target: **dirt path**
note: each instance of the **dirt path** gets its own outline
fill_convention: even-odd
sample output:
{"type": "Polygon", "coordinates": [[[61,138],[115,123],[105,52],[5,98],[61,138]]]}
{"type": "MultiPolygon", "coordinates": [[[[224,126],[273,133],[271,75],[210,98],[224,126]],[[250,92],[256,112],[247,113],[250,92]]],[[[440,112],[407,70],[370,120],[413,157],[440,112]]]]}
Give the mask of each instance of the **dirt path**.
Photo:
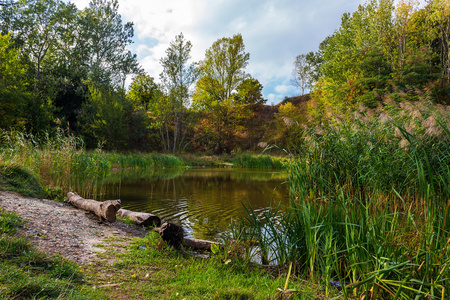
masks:
{"type": "Polygon", "coordinates": [[[66,204],[50,200],[24,197],[16,194],[0,191],[0,207],[6,211],[16,213],[22,216],[24,223],[24,227],[21,231],[31,238],[31,242],[38,248],[46,253],[55,254],[59,254],[66,258],[74,261],[80,264],[85,264],[91,261],[96,257],[96,253],[104,251],[101,247],[96,247],[96,245],[106,244],[105,238],[113,236],[123,238],[127,240],[133,237],[141,237],[145,235],[145,231],[140,228],[120,222],[111,223],[105,222],[101,222],[97,216],[66,204]]]}

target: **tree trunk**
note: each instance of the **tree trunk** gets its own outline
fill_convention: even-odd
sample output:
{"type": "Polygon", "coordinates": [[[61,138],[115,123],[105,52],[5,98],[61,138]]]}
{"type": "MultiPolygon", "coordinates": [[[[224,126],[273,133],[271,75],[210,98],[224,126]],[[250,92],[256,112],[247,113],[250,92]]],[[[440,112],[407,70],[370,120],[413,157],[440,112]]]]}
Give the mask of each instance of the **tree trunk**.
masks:
{"type": "Polygon", "coordinates": [[[128,210],[124,209],[120,209],[116,212],[120,217],[125,218],[127,217],[139,225],[148,226],[159,226],[161,225],[161,221],[159,217],[155,215],[147,213],[139,212],[135,212],[128,210]]]}
{"type": "Polygon", "coordinates": [[[66,199],[63,201],[71,204],[76,207],[89,211],[93,212],[101,218],[110,222],[116,222],[116,213],[120,208],[121,204],[120,200],[109,200],[102,202],[97,201],[90,199],[85,199],[78,195],[77,193],[69,192],[66,199]]]}
{"type": "Polygon", "coordinates": [[[189,248],[196,250],[204,250],[211,251],[211,245],[218,244],[210,241],[188,238],[183,238],[183,234],[184,232],[183,228],[177,225],[170,223],[165,223],[159,228],[155,228],[155,231],[159,233],[163,240],[167,242],[171,245],[178,248],[182,245],[189,248]]]}

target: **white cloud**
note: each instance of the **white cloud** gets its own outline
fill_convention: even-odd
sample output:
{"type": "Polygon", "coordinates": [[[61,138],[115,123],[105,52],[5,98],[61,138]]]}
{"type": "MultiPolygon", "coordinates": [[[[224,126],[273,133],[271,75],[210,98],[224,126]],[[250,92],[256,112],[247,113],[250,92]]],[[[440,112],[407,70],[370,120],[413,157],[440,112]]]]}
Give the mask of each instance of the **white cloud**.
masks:
{"type": "Polygon", "coordinates": [[[280,94],[291,94],[296,93],[298,89],[295,86],[291,85],[278,85],[275,87],[275,91],[280,94]]]}
{"type": "MultiPolygon", "coordinates": [[[[142,1],[134,0],[119,0],[119,10],[124,20],[133,22],[135,26],[135,43],[132,48],[137,52],[141,64],[150,75],[158,79],[161,68],[158,61],[165,55],[165,51],[176,35],[182,32],[187,40],[192,42],[192,61],[198,61],[203,59],[205,51],[216,40],[223,37],[230,37],[237,33],[241,33],[250,56],[248,71],[263,84],[265,96],[270,101],[279,101],[288,96],[301,93],[286,87],[291,77],[293,61],[297,55],[317,50],[319,43],[338,28],[342,14],[356,10],[358,5],[366,0],[337,0],[333,1],[321,0],[245,0],[217,0],[213,1],[201,0],[171,0],[167,1],[155,0],[142,1]]],[[[80,9],[87,4],[86,0],[75,0],[80,9]]]]}

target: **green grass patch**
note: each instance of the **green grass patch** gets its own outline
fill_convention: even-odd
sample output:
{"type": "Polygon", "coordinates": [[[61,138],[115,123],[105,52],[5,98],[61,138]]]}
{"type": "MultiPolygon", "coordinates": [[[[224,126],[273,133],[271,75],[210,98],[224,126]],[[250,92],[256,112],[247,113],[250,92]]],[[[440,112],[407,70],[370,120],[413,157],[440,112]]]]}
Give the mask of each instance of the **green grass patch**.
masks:
{"type": "Polygon", "coordinates": [[[188,154],[184,154],[180,156],[180,158],[184,163],[186,166],[195,167],[219,167],[228,166],[230,162],[230,157],[227,155],[215,156],[217,155],[202,155],[188,154]]]}
{"type": "Polygon", "coordinates": [[[267,155],[263,155],[243,154],[231,160],[234,167],[243,168],[269,169],[280,169],[284,168],[289,159],[285,158],[267,155]]]}
{"type": "Polygon", "coordinates": [[[178,168],[184,166],[183,162],[177,157],[172,155],[148,153],[138,153],[124,154],[112,152],[110,153],[105,153],[105,157],[111,164],[113,168],[130,169],[155,169],[178,168]]]}
{"type": "Polygon", "coordinates": [[[0,210],[0,299],[89,299],[79,294],[83,277],[79,266],[58,256],[49,257],[48,255],[34,249],[27,239],[18,235],[17,230],[22,226],[22,222],[17,215],[0,210]]]}
{"type": "MultiPolygon", "coordinates": [[[[145,238],[137,239],[124,251],[118,252],[111,249],[107,252],[103,261],[99,261],[86,267],[85,273],[90,282],[98,286],[103,286],[104,298],[97,299],[104,299],[116,297],[134,298],[139,297],[147,299],[272,299],[279,295],[278,288],[283,288],[286,280],[286,272],[282,271],[280,277],[259,266],[236,258],[229,261],[224,260],[225,256],[225,249],[209,258],[195,258],[192,252],[181,250],[175,250],[165,245],[157,233],[151,232],[145,238]],[[117,260],[112,264],[106,264],[107,259],[113,257],[117,260]]],[[[307,299],[319,292],[303,282],[292,278],[289,288],[297,288],[299,292],[290,299],[307,299]]]]}
{"type": "Polygon", "coordinates": [[[14,166],[0,166],[0,188],[7,191],[13,191],[21,194],[26,196],[35,197],[42,197],[46,195],[46,192],[39,181],[34,175],[20,167],[14,166]]]}

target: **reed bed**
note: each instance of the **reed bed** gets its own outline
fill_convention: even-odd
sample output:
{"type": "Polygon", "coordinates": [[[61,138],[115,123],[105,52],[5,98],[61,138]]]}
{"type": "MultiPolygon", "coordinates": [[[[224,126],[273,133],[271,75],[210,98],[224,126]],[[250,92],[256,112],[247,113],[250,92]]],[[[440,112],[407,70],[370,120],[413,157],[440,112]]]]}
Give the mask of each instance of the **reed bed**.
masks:
{"type": "Polygon", "coordinates": [[[130,169],[153,169],[157,168],[162,169],[183,167],[184,165],[182,161],[177,157],[172,155],[158,154],[149,153],[151,154],[135,153],[123,154],[111,152],[106,154],[105,155],[108,161],[112,164],[113,168],[130,169]]]}
{"type": "Polygon", "coordinates": [[[76,191],[84,196],[98,193],[102,183],[102,179],[110,173],[110,164],[105,158],[102,152],[98,150],[90,152],[85,151],[82,140],[72,136],[65,136],[63,132],[59,132],[54,136],[45,135],[38,137],[15,131],[5,131],[1,133],[0,144],[1,165],[9,167],[20,168],[29,172],[39,180],[41,185],[51,190],[55,190],[60,191],[58,196],[62,196],[66,191],[76,191]]]}
{"type": "Polygon", "coordinates": [[[175,156],[159,154],[128,154],[106,153],[99,149],[91,151],[85,150],[83,141],[75,137],[65,135],[63,131],[58,131],[55,136],[45,135],[39,137],[16,131],[1,131],[0,136],[0,164],[4,170],[11,170],[22,169],[29,173],[39,180],[41,185],[54,192],[56,190],[57,197],[63,197],[67,191],[76,191],[84,197],[101,194],[106,178],[111,177],[111,169],[118,170],[147,170],[182,167],[183,163],[175,156]]]}
{"type": "Polygon", "coordinates": [[[432,110],[422,110],[421,117],[416,119],[404,118],[412,109],[398,106],[395,111],[390,111],[390,122],[380,122],[380,114],[372,119],[360,120],[361,116],[348,122],[321,124],[304,132],[304,143],[298,147],[302,153],[286,165],[290,184],[291,206],[283,215],[275,209],[269,209],[261,218],[248,206],[246,215],[239,226],[235,225],[233,235],[247,244],[251,241],[257,241],[259,254],[263,263],[287,266],[292,262],[296,273],[324,285],[328,298],[340,291],[336,297],[374,299],[448,299],[450,295],[450,145],[449,117],[445,115],[432,114],[432,110]]]}
{"type": "Polygon", "coordinates": [[[244,168],[267,169],[279,169],[284,168],[285,164],[288,160],[287,158],[284,158],[267,155],[262,155],[244,154],[232,159],[233,167],[244,168]]]}

